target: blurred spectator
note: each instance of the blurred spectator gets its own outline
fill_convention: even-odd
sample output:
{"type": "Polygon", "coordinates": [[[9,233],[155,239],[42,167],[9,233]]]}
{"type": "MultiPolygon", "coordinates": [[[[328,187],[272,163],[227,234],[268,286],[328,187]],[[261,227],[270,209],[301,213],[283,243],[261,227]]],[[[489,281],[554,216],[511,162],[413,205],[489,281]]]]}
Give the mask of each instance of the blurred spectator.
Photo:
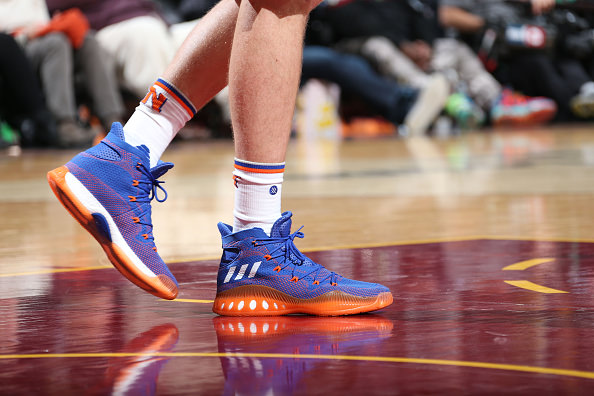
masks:
{"type": "MultiPolygon", "coordinates": [[[[110,55],[115,66],[120,85],[133,93],[136,97],[141,98],[145,95],[147,90],[165,69],[175,53],[189,32],[193,28],[195,21],[169,26],[160,12],[155,2],[148,0],[47,0],[47,5],[52,12],[75,7],[79,8],[89,21],[91,28],[97,31],[96,36],[100,44],[110,55]]],[[[175,11],[170,14],[175,18],[175,11]]]]}
{"type": "Polygon", "coordinates": [[[570,41],[575,41],[573,45],[580,49],[585,49],[579,56],[587,67],[590,76],[594,79],[594,9],[590,9],[583,13],[582,17],[584,18],[585,22],[583,26],[579,31],[576,38],[570,39],[570,41]]]}
{"type": "MultiPolygon", "coordinates": [[[[556,50],[558,57],[577,59],[584,67],[590,78],[594,78],[594,10],[590,7],[579,7],[575,7],[555,10],[552,14],[552,19],[559,31],[556,50]]],[[[592,118],[594,115],[594,82],[587,82],[581,86],[580,91],[571,101],[571,107],[573,112],[580,117],[585,118],[592,118]]]]}
{"type": "Polygon", "coordinates": [[[305,45],[303,53],[303,62],[302,81],[314,78],[336,83],[344,93],[357,96],[378,114],[394,124],[399,125],[403,123],[414,133],[422,133],[432,122],[441,109],[442,103],[434,99],[447,91],[447,83],[444,78],[437,77],[430,80],[421,90],[401,85],[396,82],[382,77],[363,59],[356,55],[340,53],[328,47],[321,46],[305,45]]]}
{"type": "MultiPolygon", "coordinates": [[[[5,145],[19,143],[24,146],[41,145],[48,145],[55,140],[55,122],[45,105],[38,81],[30,63],[22,49],[11,35],[0,33],[0,52],[2,56],[0,60],[0,119],[4,120],[15,130],[20,134],[20,142],[15,141],[15,137],[4,137],[5,145]]],[[[0,146],[4,145],[0,142],[0,146]]]]}
{"type": "Polygon", "coordinates": [[[437,21],[437,2],[433,0],[387,0],[371,2],[360,0],[330,8],[327,13],[331,22],[340,36],[352,39],[342,41],[342,48],[357,51],[377,65],[378,69],[387,75],[418,88],[423,87],[431,73],[439,72],[445,74],[451,82],[453,94],[446,104],[446,111],[456,119],[462,127],[473,127],[482,124],[487,112],[494,124],[515,123],[531,123],[547,121],[555,115],[556,107],[552,101],[544,98],[527,98],[503,89],[501,85],[484,67],[475,53],[461,41],[451,38],[444,38],[437,21]],[[364,15],[365,25],[359,28],[344,30],[346,20],[352,20],[357,15],[364,15]]]}
{"type": "Polygon", "coordinates": [[[171,25],[195,20],[202,17],[220,1],[218,0],[152,0],[158,4],[160,12],[166,21],[171,25]]]}
{"type": "Polygon", "coordinates": [[[575,58],[564,56],[552,56],[551,51],[554,47],[557,31],[556,26],[542,14],[552,9],[555,4],[555,0],[533,0],[525,4],[511,5],[502,0],[481,1],[465,0],[441,0],[439,14],[440,20],[450,35],[463,38],[476,49],[484,62],[502,83],[511,85],[529,95],[541,95],[554,99],[559,109],[558,120],[570,120],[577,115],[570,107],[570,102],[583,101],[584,108],[592,107],[594,96],[579,96],[580,91],[592,86],[592,79],[575,58]]]}
{"type": "MultiPolygon", "coordinates": [[[[399,40],[402,32],[398,29],[400,20],[395,20],[393,15],[386,14],[383,9],[378,6],[379,2],[361,1],[347,1],[331,2],[324,3],[312,13],[307,41],[333,47],[343,52],[347,52],[359,55],[366,55],[360,51],[362,44],[367,38],[380,36],[387,37],[395,41],[399,40]]],[[[436,89],[431,97],[432,102],[428,108],[423,120],[432,120],[441,112],[449,94],[447,83],[444,89],[436,89]]],[[[423,73],[423,79],[413,82],[406,79],[394,78],[397,83],[412,86],[419,91],[425,89],[430,81],[445,80],[443,76],[430,76],[423,73]]],[[[423,123],[414,126],[414,133],[422,133],[430,126],[423,123]]],[[[394,77],[380,67],[378,68],[385,76],[394,77]]],[[[365,58],[375,61],[378,59],[365,58]]]]}
{"type": "Polygon", "coordinates": [[[104,62],[102,51],[93,36],[88,31],[88,23],[80,13],[75,10],[56,15],[51,20],[44,0],[5,0],[0,3],[0,12],[3,16],[0,20],[0,30],[13,34],[22,45],[28,58],[39,77],[47,106],[57,122],[57,136],[55,144],[62,147],[71,147],[91,144],[93,136],[92,130],[80,125],[77,119],[77,110],[74,79],[76,71],[82,74],[86,92],[91,98],[93,111],[100,119],[104,127],[109,127],[112,121],[120,120],[123,115],[123,105],[114,79],[104,62]]]}

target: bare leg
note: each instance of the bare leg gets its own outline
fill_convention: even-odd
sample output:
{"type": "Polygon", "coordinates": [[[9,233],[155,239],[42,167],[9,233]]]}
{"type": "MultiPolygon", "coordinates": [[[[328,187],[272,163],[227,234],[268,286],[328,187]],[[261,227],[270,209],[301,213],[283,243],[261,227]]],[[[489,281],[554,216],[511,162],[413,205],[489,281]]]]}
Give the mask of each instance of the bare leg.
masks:
{"type": "Polygon", "coordinates": [[[236,157],[244,160],[258,162],[283,162],[290,133],[291,124],[300,75],[303,37],[308,13],[320,1],[244,0],[241,4],[232,48],[229,71],[229,89],[231,112],[235,138],[236,157]]]}
{"type": "Polygon", "coordinates": [[[222,0],[198,24],[185,41],[164,73],[163,78],[181,90],[198,111],[229,82],[230,102],[235,138],[236,156],[245,160],[263,162],[284,162],[300,75],[303,37],[308,14],[321,0],[300,0],[296,1],[278,0],[222,0]]]}
{"type": "Polygon", "coordinates": [[[209,13],[200,20],[178,50],[162,76],[149,89],[146,95],[124,127],[125,141],[134,146],[145,146],[150,154],[150,167],[155,167],[161,156],[180,129],[208,102],[222,89],[227,85],[230,53],[239,9],[239,0],[221,0],[209,13]]]}
{"type": "Polygon", "coordinates": [[[201,108],[226,86],[228,81],[229,59],[236,22],[239,9],[239,0],[222,0],[197,24],[178,51],[163,75],[163,78],[182,90],[185,95],[197,109],[201,108]]]}

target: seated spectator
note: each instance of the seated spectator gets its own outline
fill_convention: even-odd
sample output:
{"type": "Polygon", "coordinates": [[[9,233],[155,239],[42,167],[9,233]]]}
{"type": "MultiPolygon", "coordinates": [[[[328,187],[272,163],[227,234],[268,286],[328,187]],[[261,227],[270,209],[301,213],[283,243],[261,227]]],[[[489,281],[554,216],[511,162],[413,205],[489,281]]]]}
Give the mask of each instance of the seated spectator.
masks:
{"type": "Polygon", "coordinates": [[[441,76],[434,76],[421,90],[401,85],[394,81],[385,78],[377,74],[367,62],[359,56],[341,53],[328,47],[321,46],[305,45],[303,54],[302,82],[314,78],[336,83],[344,93],[354,95],[362,100],[379,115],[396,125],[404,124],[412,134],[420,134],[424,132],[441,110],[448,92],[447,81],[441,76]]]}
{"type": "Polygon", "coordinates": [[[159,7],[160,14],[162,14],[164,19],[172,26],[180,23],[197,20],[203,17],[212,8],[220,1],[218,0],[153,0],[159,7]]]}
{"type": "MultiPolygon", "coordinates": [[[[492,0],[488,2],[477,2],[469,0],[441,0],[439,12],[440,21],[452,35],[463,38],[480,53],[484,61],[491,69],[500,82],[510,85],[528,95],[549,97],[555,101],[559,110],[557,119],[564,121],[574,119],[576,114],[569,105],[578,98],[580,91],[592,86],[592,79],[576,59],[564,56],[553,56],[547,50],[549,46],[547,31],[550,25],[543,16],[535,19],[529,14],[540,15],[551,10],[555,4],[555,0],[533,0],[527,3],[530,9],[527,13],[521,5],[511,5],[502,0],[492,0]],[[512,40],[505,34],[505,30],[518,24],[535,23],[539,24],[544,21],[544,26],[537,28],[543,39],[536,43],[522,37],[512,40]]],[[[594,95],[581,97],[590,103],[594,99],[594,95]]],[[[583,103],[586,108],[592,104],[583,103]]]]}
{"type": "Polygon", "coordinates": [[[115,64],[116,72],[120,85],[141,99],[145,94],[147,90],[165,69],[178,48],[194,25],[195,21],[170,27],[161,14],[155,2],[148,0],[47,0],[47,4],[51,12],[63,10],[75,7],[80,9],[89,21],[91,28],[95,30],[97,39],[102,47],[110,54],[110,58],[115,64]]]}
{"type": "MultiPolygon", "coordinates": [[[[594,79],[594,10],[590,7],[584,7],[579,5],[569,8],[559,9],[552,13],[552,19],[558,29],[558,35],[557,56],[563,58],[577,59],[584,68],[590,79],[594,79]]],[[[594,82],[587,82],[581,86],[578,94],[572,99],[570,104],[573,113],[582,118],[594,118],[594,82]]]]}
{"type": "Polygon", "coordinates": [[[86,84],[86,92],[92,100],[91,108],[101,121],[104,128],[110,127],[111,122],[121,120],[123,116],[123,105],[115,80],[104,61],[102,51],[93,36],[88,30],[88,24],[81,14],[75,11],[57,15],[51,20],[44,0],[5,0],[0,3],[0,13],[4,16],[0,20],[0,30],[14,35],[23,46],[27,56],[39,77],[47,106],[57,122],[57,136],[55,144],[62,147],[84,146],[91,144],[93,133],[91,128],[81,126],[78,121],[74,79],[76,70],[83,75],[82,81],[86,84]]]}
{"type": "Polygon", "coordinates": [[[457,39],[445,38],[439,27],[437,17],[437,2],[428,0],[400,1],[388,0],[373,2],[355,1],[329,8],[327,16],[342,38],[341,47],[351,51],[356,51],[374,63],[383,74],[418,88],[423,87],[431,73],[437,72],[446,75],[451,83],[453,93],[446,105],[446,111],[455,118],[462,127],[474,127],[482,124],[487,113],[494,125],[544,122],[555,116],[556,106],[552,101],[544,98],[527,98],[504,89],[501,85],[483,66],[475,53],[466,45],[457,39]],[[346,21],[352,19],[355,15],[364,15],[365,25],[360,27],[359,31],[349,25],[349,29],[344,30],[346,21]]]}
{"type": "Polygon", "coordinates": [[[22,49],[11,35],[0,33],[0,75],[0,119],[4,120],[12,129],[18,132],[18,140],[13,137],[4,136],[0,145],[17,144],[24,146],[39,146],[48,145],[55,140],[55,121],[47,109],[35,74],[30,63],[22,49]]]}

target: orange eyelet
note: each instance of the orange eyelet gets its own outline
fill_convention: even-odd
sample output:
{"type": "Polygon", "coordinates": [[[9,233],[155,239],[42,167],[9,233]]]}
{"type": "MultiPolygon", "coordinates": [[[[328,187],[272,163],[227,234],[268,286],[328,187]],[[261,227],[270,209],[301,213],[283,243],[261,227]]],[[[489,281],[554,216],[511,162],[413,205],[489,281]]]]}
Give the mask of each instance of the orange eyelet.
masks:
{"type": "Polygon", "coordinates": [[[152,249],[156,252],[157,252],[157,247],[153,247],[152,249]]]}
{"type": "Polygon", "coordinates": [[[319,285],[319,280],[318,282],[317,280],[312,283],[315,285],[319,285]]]}
{"type": "Polygon", "coordinates": [[[331,286],[337,286],[337,283],[333,283],[335,282],[331,283],[331,286]]]}
{"type": "Polygon", "coordinates": [[[268,261],[272,259],[273,258],[269,255],[265,255],[264,258],[268,261]]]}
{"type": "Polygon", "coordinates": [[[291,280],[291,282],[295,282],[295,283],[299,281],[299,280],[295,275],[291,280]]]}
{"type": "Polygon", "coordinates": [[[139,217],[133,217],[132,219],[134,223],[139,223],[140,220],[139,217]]]}
{"type": "Polygon", "coordinates": [[[280,272],[281,271],[281,267],[279,266],[278,266],[273,269],[273,270],[277,272],[280,272]]]}
{"type": "Polygon", "coordinates": [[[136,202],[136,197],[134,196],[129,196],[130,202],[136,202]]]}
{"type": "Polygon", "coordinates": [[[252,241],[253,246],[258,246],[257,242],[256,241],[252,241]]]}
{"type": "Polygon", "coordinates": [[[139,181],[137,180],[133,180],[132,184],[133,186],[137,186],[139,185],[139,181]]]}
{"type": "Polygon", "coordinates": [[[141,235],[145,238],[143,239],[148,239],[149,235],[148,237],[148,234],[143,234],[141,235]]]}

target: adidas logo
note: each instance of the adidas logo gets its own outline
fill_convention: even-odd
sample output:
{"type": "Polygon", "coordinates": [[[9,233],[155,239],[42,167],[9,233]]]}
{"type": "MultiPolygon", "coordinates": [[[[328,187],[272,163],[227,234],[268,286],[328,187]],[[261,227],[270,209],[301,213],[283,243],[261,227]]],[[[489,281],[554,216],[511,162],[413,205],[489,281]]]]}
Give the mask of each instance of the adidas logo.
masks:
{"type": "MultiPolygon", "coordinates": [[[[250,264],[244,264],[240,267],[239,271],[233,280],[241,280],[244,276],[250,264]]],[[[234,275],[236,270],[237,270],[238,266],[230,267],[225,278],[223,283],[227,283],[230,282],[234,275]]],[[[256,274],[262,262],[258,260],[258,262],[253,263],[252,267],[248,275],[248,278],[253,278],[256,274]]]]}

